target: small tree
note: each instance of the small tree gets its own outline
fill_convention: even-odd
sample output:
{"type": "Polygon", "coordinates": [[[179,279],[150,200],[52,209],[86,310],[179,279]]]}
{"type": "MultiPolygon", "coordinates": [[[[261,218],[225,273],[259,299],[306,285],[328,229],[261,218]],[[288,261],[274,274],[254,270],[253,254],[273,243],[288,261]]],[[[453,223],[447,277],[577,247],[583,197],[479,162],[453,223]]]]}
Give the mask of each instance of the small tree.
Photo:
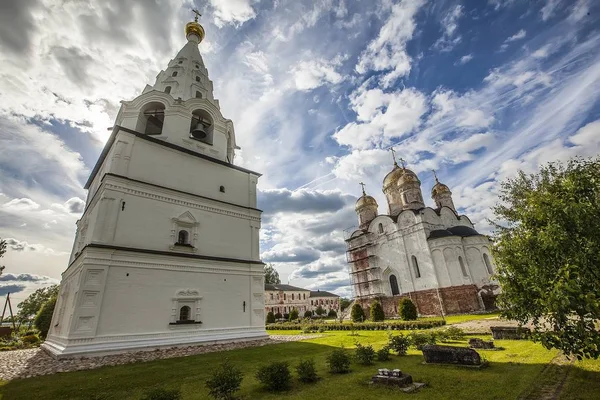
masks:
{"type": "Polygon", "coordinates": [[[319,317],[325,314],[326,312],[326,311],[320,304],[315,311],[316,313],[319,317]]]}
{"type": "Polygon", "coordinates": [[[282,314],[280,312],[276,312],[278,313],[275,313],[275,318],[276,320],[280,320],[282,318],[282,314]]]}
{"type": "Polygon", "coordinates": [[[356,343],[355,357],[357,362],[363,365],[371,365],[375,361],[376,353],[371,345],[364,346],[357,342],[356,343]]]}
{"type": "Polygon", "coordinates": [[[346,309],[351,304],[351,300],[350,300],[346,298],[341,298],[340,301],[340,310],[342,311],[346,309]]]}
{"type": "Polygon", "coordinates": [[[278,272],[274,268],[273,264],[268,264],[264,266],[265,284],[279,284],[281,283],[278,272]]]}
{"type": "Polygon", "coordinates": [[[270,391],[281,391],[289,388],[291,381],[291,374],[287,362],[273,362],[266,366],[260,367],[256,374],[256,379],[260,382],[270,391]]]}
{"type": "Polygon", "coordinates": [[[399,302],[398,310],[400,317],[404,320],[417,320],[417,310],[414,304],[410,299],[406,298],[402,298],[399,302]]]}
{"type": "Polygon", "coordinates": [[[289,316],[289,320],[292,321],[294,321],[298,319],[299,315],[298,310],[295,308],[293,308],[290,312],[289,316]]]}
{"type": "Polygon", "coordinates": [[[364,311],[360,304],[359,303],[355,303],[352,307],[351,314],[351,318],[353,322],[360,322],[364,321],[365,317],[364,311]]]}
{"type": "Polygon", "coordinates": [[[319,378],[316,372],[315,364],[314,360],[311,359],[307,360],[303,360],[296,366],[296,370],[299,380],[304,383],[309,383],[316,382],[319,378]]]}
{"type": "Polygon", "coordinates": [[[309,310],[308,310],[304,312],[304,318],[311,318],[312,316],[312,312],[309,310]]]}
{"type": "Polygon", "coordinates": [[[229,400],[234,399],[234,393],[239,390],[243,379],[243,375],[241,371],[230,364],[228,360],[225,360],[212,374],[210,378],[205,383],[209,391],[210,396],[218,400],[229,400]]]}
{"type": "Polygon", "coordinates": [[[56,297],[52,297],[44,304],[34,320],[34,324],[40,332],[40,336],[44,338],[46,337],[49,331],[51,324],[52,317],[56,303],[56,297]]]}
{"type": "Polygon", "coordinates": [[[19,310],[16,316],[18,321],[23,322],[28,321],[35,317],[39,312],[44,304],[52,297],[57,297],[59,290],[59,285],[53,285],[51,286],[37,289],[23,301],[18,304],[19,310]]]}
{"type": "Polygon", "coordinates": [[[337,312],[335,310],[331,309],[328,313],[328,317],[331,318],[337,318],[337,312]]]}
{"type": "Polygon", "coordinates": [[[375,301],[371,304],[370,309],[370,319],[375,322],[382,321],[384,321],[385,317],[384,311],[382,305],[379,301],[375,301]]]}
{"type": "Polygon", "coordinates": [[[275,321],[275,314],[271,311],[267,313],[266,319],[266,323],[274,323],[275,321]]]}
{"type": "Polygon", "coordinates": [[[339,374],[346,373],[350,371],[351,360],[350,356],[344,348],[340,348],[332,351],[327,357],[327,363],[329,367],[329,371],[332,373],[339,374]]]}
{"type": "Polygon", "coordinates": [[[494,271],[489,258],[485,260],[489,272],[494,272],[503,290],[497,300],[504,317],[523,323],[532,322],[534,327],[532,338],[548,348],[556,348],[579,358],[600,358],[600,332],[597,325],[600,315],[600,157],[593,159],[572,159],[563,164],[557,162],[544,165],[538,174],[528,175],[520,171],[516,177],[503,182],[500,193],[501,204],[493,209],[496,219],[494,236],[493,255],[498,268],[494,271]]]}

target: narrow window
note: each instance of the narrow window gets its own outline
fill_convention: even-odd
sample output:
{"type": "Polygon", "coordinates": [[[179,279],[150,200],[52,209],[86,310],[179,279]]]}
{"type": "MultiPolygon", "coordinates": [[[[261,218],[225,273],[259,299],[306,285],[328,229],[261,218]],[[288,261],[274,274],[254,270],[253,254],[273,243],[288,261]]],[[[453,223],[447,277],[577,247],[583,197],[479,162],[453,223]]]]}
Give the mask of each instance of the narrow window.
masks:
{"type": "Polygon", "coordinates": [[[493,274],[493,269],[491,263],[487,254],[485,252],[483,255],[484,262],[487,270],[490,275],[493,274]]]}
{"type": "Polygon", "coordinates": [[[180,308],[180,315],[179,320],[182,321],[186,321],[190,320],[190,312],[191,310],[189,306],[184,306],[180,308]]]}
{"type": "Polygon", "coordinates": [[[202,95],[200,91],[196,91],[195,97],[198,98],[202,98],[202,95]]]}
{"type": "Polygon", "coordinates": [[[196,78],[196,82],[200,82],[200,77],[198,76],[196,76],[195,80],[196,78]]]}
{"type": "Polygon", "coordinates": [[[220,192],[225,193],[225,187],[224,186],[220,186],[220,192]]]}
{"type": "Polygon", "coordinates": [[[274,298],[274,297],[273,293],[270,293],[270,299],[273,300],[274,298]]]}
{"type": "Polygon", "coordinates": [[[412,259],[412,261],[414,272],[416,278],[420,278],[421,276],[420,270],[418,264],[416,257],[413,254],[412,259]]]}
{"type": "Polygon", "coordinates": [[[184,245],[184,244],[188,244],[189,235],[187,231],[183,230],[180,230],[178,234],[178,239],[177,244],[184,245]]]}
{"type": "Polygon", "coordinates": [[[389,278],[392,295],[398,295],[400,294],[397,280],[396,276],[392,274],[389,278]]]}
{"type": "Polygon", "coordinates": [[[178,60],[178,64],[182,64],[184,62],[180,60],[179,62],[178,60]]]}
{"type": "Polygon", "coordinates": [[[171,86],[167,86],[166,88],[165,86],[164,92],[168,94],[171,92],[171,86]]]}
{"type": "Polygon", "coordinates": [[[283,294],[284,297],[284,300],[288,299],[287,298],[286,294],[284,292],[284,296],[283,294]]]}
{"type": "Polygon", "coordinates": [[[176,77],[178,74],[177,70],[176,72],[175,70],[172,74],[172,77],[176,77]]]}
{"type": "Polygon", "coordinates": [[[294,295],[292,292],[291,296],[291,300],[294,300],[294,295]]]}
{"type": "Polygon", "coordinates": [[[199,69],[199,65],[197,64],[194,66],[198,69],[199,69]]]}
{"type": "Polygon", "coordinates": [[[459,255],[458,260],[460,265],[461,271],[464,277],[468,277],[468,274],[462,257],[460,256],[459,255]]]}
{"type": "Polygon", "coordinates": [[[304,292],[303,294],[303,300],[307,299],[306,298],[306,294],[304,292]]]}
{"type": "Polygon", "coordinates": [[[383,224],[381,223],[379,223],[378,228],[378,230],[380,234],[384,233],[384,231],[383,224]]]}

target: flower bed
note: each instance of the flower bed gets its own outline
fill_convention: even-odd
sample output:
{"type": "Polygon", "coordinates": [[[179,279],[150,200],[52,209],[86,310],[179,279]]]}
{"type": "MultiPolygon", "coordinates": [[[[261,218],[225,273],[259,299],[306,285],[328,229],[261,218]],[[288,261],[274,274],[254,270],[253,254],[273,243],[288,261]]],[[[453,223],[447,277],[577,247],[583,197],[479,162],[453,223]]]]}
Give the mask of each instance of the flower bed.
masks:
{"type": "Polygon", "coordinates": [[[323,323],[317,324],[311,323],[307,324],[297,323],[276,323],[267,325],[265,330],[301,330],[305,329],[316,330],[320,329],[324,330],[337,331],[343,330],[347,331],[356,330],[405,330],[428,329],[438,327],[445,325],[445,321],[441,320],[427,321],[394,321],[374,322],[352,323],[323,323]]]}

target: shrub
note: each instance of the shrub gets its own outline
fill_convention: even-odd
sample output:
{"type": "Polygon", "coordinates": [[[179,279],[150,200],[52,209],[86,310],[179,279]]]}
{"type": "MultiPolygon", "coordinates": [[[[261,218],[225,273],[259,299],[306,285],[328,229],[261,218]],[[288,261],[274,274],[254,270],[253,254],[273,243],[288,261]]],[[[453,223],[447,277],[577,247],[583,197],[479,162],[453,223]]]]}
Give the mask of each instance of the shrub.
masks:
{"type": "Polygon", "coordinates": [[[35,326],[40,332],[40,336],[44,338],[46,337],[49,331],[51,324],[52,317],[56,303],[56,297],[51,297],[42,307],[36,317],[34,321],[35,326]]]}
{"type": "Polygon", "coordinates": [[[399,355],[406,355],[409,347],[410,347],[411,343],[410,339],[402,334],[396,336],[392,336],[390,333],[389,338],[388,347],[399,355]]]}
{"type": "MultiPolygon", "coordinates": [[[[446,323],[442,320],[428,319],[429,320],[411,321],[395,321],[375,322],[353,323],[346,323],[338,322],[323,324],[313,321],[306,321],[313,330],[317,330],[322,325],[326,330],[335,331],[370,330],[405,330],[428,329],[442,326],[446,323]]],[[[266,326],[266,330],[301,330],[305,323],[295,322],[297,323],[286,322],[281,323],[271,324],[266,326]]]]}
{"type": "Polygon", "coordinates": [[[353,322],[362,322],[365,318],[364,312],[360,304],[356,303],[352,306],[351,313],[351,318],[353,322]]]}
{"type": "Polygon", "coordinates": [[[278,312],[275,314],[275,319],[278,320],[280,320],[282,318],[282,314],[278,312]]]}
{"type": "Polygon", "coordinates": [[[271,311],[267,313],[266,319],[266,323],[274,323],[276,321],[275,314],[271,311]]]}
{"type": "Polygon", "coordinates": [[[460,340],[464,337],[465,333],[462,329],[454,326],[450,326],[444,330],[444,332],[449,339],[456,340],[460,340]]]}
{"type": "Polygon", "coordinates": [[[155,389],[148,392],[140,400],[180,400],[182,397],[181,393],[179,389],[166,389],[158,388],[160,389],[155,389]]]}
{"type": "Polygon", "coordinates": [[[289,316],[289,320],[292,321],[294,321],[298,319],[299,315],[298,310],[295,308],[293,308],[290,312],[289,316]]]}
{"type": "Polygon", "coordinates": [[[262,367],[257,371],[256,378],[260,382],[270,391],[282,391],[288,389],[290,385],[291,376],[287,362],[273,362],[270,364],[262,367]]]}
{"type": "Polygon", "coordinates": [[[298,378],[301,382],[308,383],[316,382],[318,380],[318,376],[316,372],[315,364],[314,360],[310,359],[311,360],[302,360],[296,367],[296,371],[298,375],[298,378]]]}
{"type": "Polygon", "coordinates": [[[326,330],[325,326],[321,325],[318,328],[318,333],[324,333],[326,330]]]}
{"type": "Polygon", "coordinates": [[[312,312],[308,310],[304,312],[304,318],[309,318],[309,320],[312,316],[312,312]]]}
{"type": "Polygon", "coordinates": [[[402,298],[399,303],[399,307],[398,308],[400,317],[406,321],[417,320],[417,310],[414,304],[410,299],[406,298],[402,298]]]}
{"type": "Polygon", "coordinates": [[[365,365],[369,365],[373,364],[376,355],[374,350],[371,345],[364,346],[357,342],[356,345],[355,357],[358,363],[365,365]]]}
{"type": "Polygon", "coordinates": [[[329,372],[339,374],[350,372],[350,367],[351,361],[350,357],[344,348],[340,348],[333,351],[327,356],[327,363],[329,367],[329,372]]]}
{"type": "Polygon", "coordinates": [[[326,314],[326,311],[320,304],[315,311],[318,316],[322,316],[322,315],[326,314]]]}
{"type": "Polygon", "coordinates": [[[390,348],[387,346],[385,346],[376,352],[378,362],[379,361],[388,361],[390,358],[390,352],[389,354],[390,348]]]}
{"type": "Polygon", "coordinates": [[[23,336],[21,339],[22,342],[28,344],[35,344],[39,342],[40,340],[38,336],[34,335],[25,335],[27,336],[23,336]]]}
{"type": "Polygon", "coordinates": [[[429,344],[436,344],[437,340],[436,335],[431,333],[417,332],[413,332],[409,334],[410,343],[418,350],[422,350],[423,346],[429,344]]]}
{"type": "Polygon", "coordinates": [[[370,317],[371,321],[375,322],[384,321],[385,317],[384,311],[382,305],[379,301],[376,301],[371,304],[370,311],[370,317]]]}
{"type": "Polygon", "coordinates": [[[228,360],[225,360],[225,362],[215,369],[212,373],[209,379],[206,380],[205,384],[209,391],[210,396],[216,399],[229,400],[234,398],[233,395],[240,388],[243,377],[242,371],[230,364],[228,360]]]}
{"type": "Polygon", "coordinates": [[[331,318],[337,318],[337,312],[335,310],[331,309],[328,313],[328,317],[331,318]]]}

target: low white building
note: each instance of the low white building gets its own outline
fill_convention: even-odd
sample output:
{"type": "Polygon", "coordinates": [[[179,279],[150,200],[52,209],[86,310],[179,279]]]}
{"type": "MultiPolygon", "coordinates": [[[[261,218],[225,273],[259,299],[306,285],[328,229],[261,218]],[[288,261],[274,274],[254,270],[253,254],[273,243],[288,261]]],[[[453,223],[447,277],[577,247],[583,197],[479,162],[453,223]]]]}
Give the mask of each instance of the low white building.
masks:
{"type": "Polygon", "coordinates": [[[154,85],[147,85],[142,94],[131,101],[122,102],[112,133],[85,187],[88,191],[85,211],[77,224],[77,231],[69,266],[64,273],[50,331],[43,348],[58,356],[107,354],[124,351],[211,342],[265,338],[264,319],[264,266],[259,257],[259,233],[262,211],[256,208],[256,185],[260,174],[234,165],[236,144],[232,121],[222,115],[198,47],[204,36],[204,29],[197,21],[186,24],[187,43],[158,75],[154,85]]]}
{"type": "Polygon", "coordinates": [[[316,310],[320,305],[327,313],[331,310],[338,312],[340,304],[340,296],[329,292],[319,290],[315,291],[308,290],[285,284],[265,284],[265,312],[281,313],[282,315],[289,314],[294,307],[298,312],[301,318],[306,311],[310,311],[314,316],[316,310]]]}
{"type": "Polygon", "coordinates": [[[420,314],[434,315],[480,311],[494,308],[494,298],[498,291],[498,284],[493,279],[494,269],[490,239],[476,231],[468,216],[458,214],[453,202],[450,189],[437,180],[431,192],[436,208],[426,207],[423,201],[420,181],[415,173],[394,161],[394,167],[383,180],[383,189],[388,205],[388,213],[379,215],[377,202],[363,190],[363,194],[356,203],[359,226],[346,240],[351,282],[355,299],[367,310],[372,300],[382,301],[386,315],[397,316],[397,305],[401,297],[408,297],[415,303],[420,314]]]}

